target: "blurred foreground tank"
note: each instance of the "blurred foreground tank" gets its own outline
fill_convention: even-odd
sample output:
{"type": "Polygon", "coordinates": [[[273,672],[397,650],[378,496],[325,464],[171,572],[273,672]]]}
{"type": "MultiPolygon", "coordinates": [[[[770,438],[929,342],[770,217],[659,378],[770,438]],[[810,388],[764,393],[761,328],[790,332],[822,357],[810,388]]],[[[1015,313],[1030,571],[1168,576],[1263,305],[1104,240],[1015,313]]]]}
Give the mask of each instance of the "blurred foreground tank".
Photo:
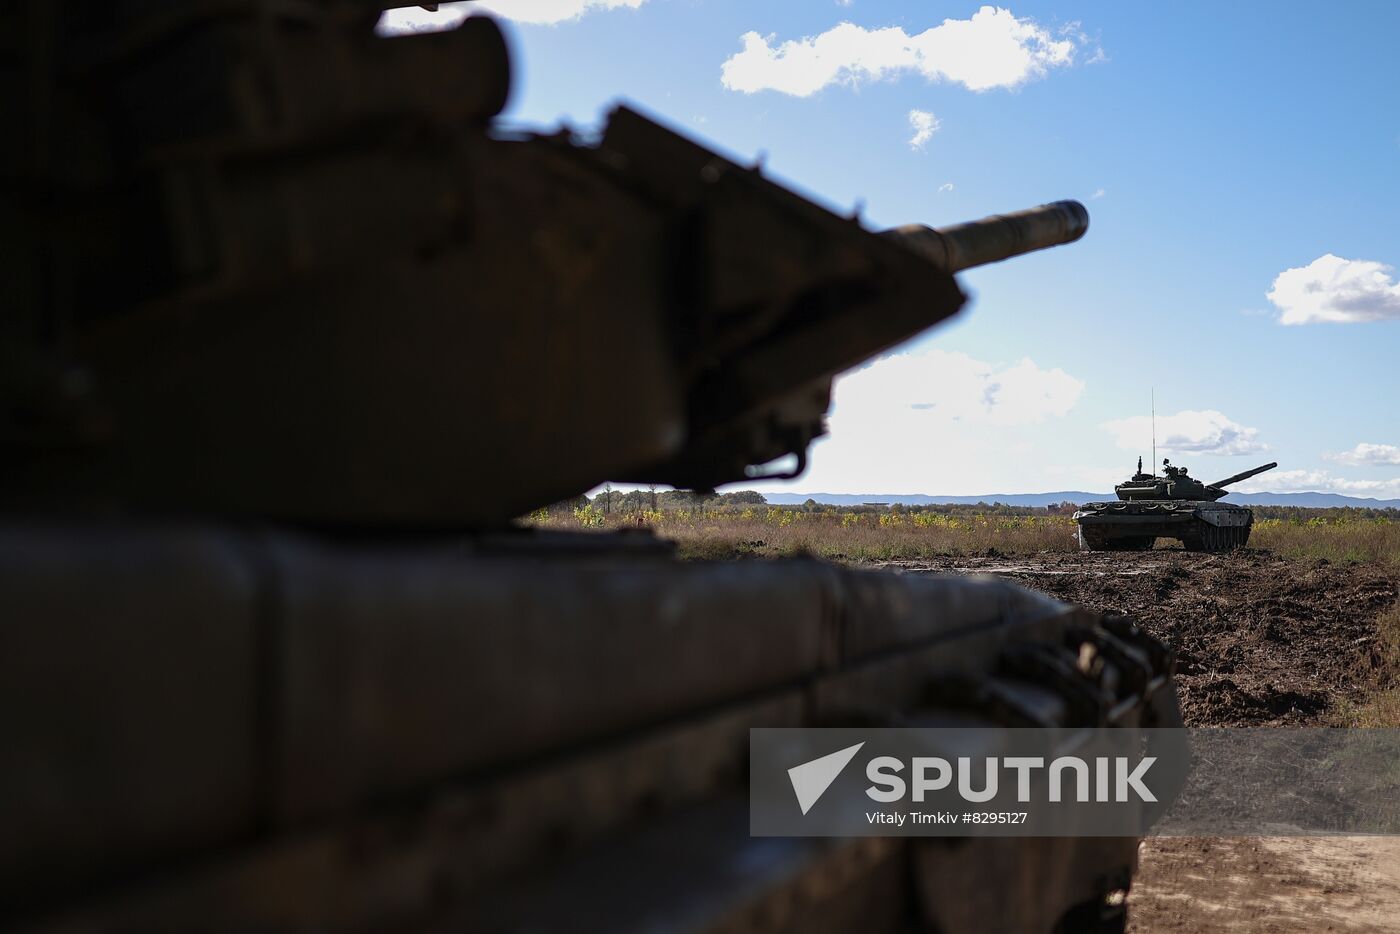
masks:
{"type": "Polygon", "coordinates": [[[1228,551],[1246,545],[1253,521],[1252,509],[1218,501],[1229,492],[1224,487],[1277,467],[1275,461],[1206,485],[1189,475],[1187,468],[1176,467],[1163,460],[1163,476],[1143,473],[1141,459],[1132,480],[1114,486],[1119,501],[1084,504],[1073,516],[1078,525],[1079,542],[1082,550],[1148,550],[1160,536],[1179,540],[1188,551],[1228,551]]]}
{"type": "Polygon", "coordinates": [[[965,300],[951,272],[1080,237],[1088,216],[1068,202],[942,231],[913,227],[876,235],[622,106],[592,142],[495,126],[510,84],[505,42],[492,20],[473,17],[451,32],[386,39],[373,33],[379,5],[345,0],[176,6],[106,0],[6,5],[0,71],[11,143],[1,151],[0,260],[9,290],[0,342],[0,601],[5,650],[0,656],[0,920],[6,930],[1075,931],[1121,928],[1135,839],[751,839],[744,790],[748,729],[757,726],[904,724],[957,715],[964,724],[1179,725],[1168,652],[1138,629],[990,580],[857,572],[813,560],[683,563],[650,534],[565,534],[511,527],[509,518],[611,479],[710,488],[804,453],[821,428],[833,376],[956,312],[965,300]]]}

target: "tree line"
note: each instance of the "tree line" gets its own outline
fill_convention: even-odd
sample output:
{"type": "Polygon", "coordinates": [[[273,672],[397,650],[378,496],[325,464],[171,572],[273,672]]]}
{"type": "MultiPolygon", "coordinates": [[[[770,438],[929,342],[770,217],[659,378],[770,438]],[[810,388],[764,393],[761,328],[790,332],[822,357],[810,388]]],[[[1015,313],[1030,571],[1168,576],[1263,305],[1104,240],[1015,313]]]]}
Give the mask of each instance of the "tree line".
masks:
{"type": "MultiPolygon", "coordinates": [[[[625,491],[614,490],[608,485],[591,497],[582,496],[556,504],[551,509],[564,512],[591,505],[597,512],[626,514],[679,509],[708,509],[768,505],[767,499],[756,490],[740,490],[722,493],[703,493],[681,490],[636,489],[625,491]]],[[[776,508],[807,512],[874,513],[910,514],[931,513],[952,516],[1020,516],[1071,515],[1079,506],[1069,501],[1041,507],[1015,506],[999,503],[901,505],[836,505],[819,503],[809,498],[801,505],[781,505],[776,508]]],[[[1250,505],[1256,518],[1303,522],[1316,519],[1338,522],[1372,519],[1400,520],[1400,510],[1392,507],[1314,507],[1250,505]]]]}

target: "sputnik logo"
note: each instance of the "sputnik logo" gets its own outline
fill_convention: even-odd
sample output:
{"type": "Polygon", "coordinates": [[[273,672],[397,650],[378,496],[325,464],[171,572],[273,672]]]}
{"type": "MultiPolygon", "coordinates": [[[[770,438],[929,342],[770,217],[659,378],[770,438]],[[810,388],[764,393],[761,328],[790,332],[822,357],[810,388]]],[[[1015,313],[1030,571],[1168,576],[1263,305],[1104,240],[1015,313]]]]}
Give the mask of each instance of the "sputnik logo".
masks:
{"type": "Polygon", "coordinates": [[[810,810],[863,746],[862,742],[788,769],[788,774],[803,816],[810,810]]]}

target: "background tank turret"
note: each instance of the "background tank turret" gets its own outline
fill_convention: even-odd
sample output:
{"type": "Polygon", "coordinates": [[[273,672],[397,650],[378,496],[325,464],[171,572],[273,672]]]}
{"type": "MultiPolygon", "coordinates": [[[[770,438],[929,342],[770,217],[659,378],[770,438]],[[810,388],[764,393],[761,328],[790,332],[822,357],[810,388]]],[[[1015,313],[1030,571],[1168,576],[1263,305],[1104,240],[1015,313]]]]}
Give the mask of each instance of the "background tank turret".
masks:
{"type": "Polygon", "coordinates": [[[1246,545],[1252,523],[1252,511],[1236,505],[1216,502],[1229,493],[1224,487],[1277,467],[1274,461],[1207,485],[1190,476],[1187,468],[1174,466],[1164,458],[1162,475],[1144,474],[1140,458],[1138,470],[1130,480],[1115,486],[1118,502],[1085,504],[1075,514],[1081,547],[1087,550],[1141,550],[1150,548],[1158,537],[1177,538],[1189,550],[1225,550],[1246,545]]]}
{"type": "Polygon", "coordinates": [[[801,460],[821,428],[834,376],[957,312],[965,301],[955,271],[1079,238],[1089,218],[1070,201],[941,230],[872,231],[622,104],[587,138],[496,124],[512,81],[506,39],[493,19],[473,16],[446,33],[377,36],[375,0],[66,3],[14,0],[1,11],[0,88],[11,142],[0,150],[0,276],[8,287],[0,329],[0,777],[0,929],[260,931],[983,931],[1025,934],[1121,927],[1139,841],[1120,837],[975,838],[940,847],[909,840],[752,838],[746,795],[751,728],[825,725],[1180,726],[1168,650],[1136,627],[993,580],[862,571],[812,560],[679,561],[668,543],[642,532],[594,533],[513,523],[513,518],[610,480],[706,487],[746,478],[777,457],[801,460]]]}

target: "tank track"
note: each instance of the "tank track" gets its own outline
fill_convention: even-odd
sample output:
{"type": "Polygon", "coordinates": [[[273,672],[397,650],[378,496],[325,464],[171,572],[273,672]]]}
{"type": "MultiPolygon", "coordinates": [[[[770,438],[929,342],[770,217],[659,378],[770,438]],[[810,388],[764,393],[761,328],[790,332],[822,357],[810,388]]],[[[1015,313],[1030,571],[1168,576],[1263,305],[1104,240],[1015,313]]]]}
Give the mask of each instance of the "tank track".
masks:
{"type": "Polygon", "coordinates": [[[1074,515],[1080,549],[1087,551],[1141,551],[1151,549],[1159,537],[1179,540],[1186,550],[1197,552],[1226,552],[1247,546],[1254,516],[1249,509],[1228,504],[1186,501],[1093,502],[1084,504],[1074,515]],[[1221,521],[1211,522],[1207,515],[1216,515],[1221,521]]]}
{"type": "Polygon", "coordinates": [[[1202,520],[1196,523],[1194,534],[1182,541],[1187,551],[1226,552],[1245,547],[1248,541],[1252,525],[1232,527],[1218,527],[1202,520]]]}

